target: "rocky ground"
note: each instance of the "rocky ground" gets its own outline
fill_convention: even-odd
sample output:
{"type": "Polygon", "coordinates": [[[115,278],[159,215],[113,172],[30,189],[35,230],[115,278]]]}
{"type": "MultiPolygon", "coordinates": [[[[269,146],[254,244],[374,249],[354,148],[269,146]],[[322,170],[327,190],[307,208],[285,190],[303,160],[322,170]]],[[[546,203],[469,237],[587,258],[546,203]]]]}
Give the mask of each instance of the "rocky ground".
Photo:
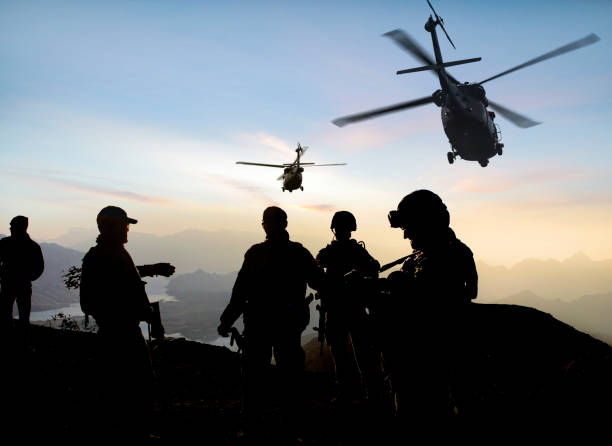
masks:
{"type": "MultiPolygon", "coordinates": [[[[455,435],[494,426],[502,431],[515,432],[530,428],[552,429],[559,434],[578,429],[596,429],[606,427],[612,413],[612,348],[536,310],[518,306],[475,304],[466,322],[475,336],[462,352],[451,392],[455,409],[450,417],[436,426],[438,434],[455,435]]],[[[54,329],[37,326],[32,328],[29,347],[21,346],[16,340],[4,339],[3,381],[8,389],[4,402],[11,416],[4,419],[10,434],[26,439],[57,440],[71,444],[95,441],[101,433],[95,431],[89,421],[99,404],[101,383],[93,382],[95,334],[54,329]]],[[[153,356],[158,378],[155,394],[155,412],[151,423],[152,441],[166,441],[178,444],[195,442],[224,445],[240,444],[246,440],[241,436],[240,393],[240,357],[229,349],[178,339],[167,339],[153,348],[153,356]]],[[[355,402],[344,406],[332,403],[333,384],[328,353],[319,357],[319,347],[315,339],[306,345],[308,369],[304,390],[308,398],[300,442],[315,445],[345,445],[389,442],[391,438],[410,438],[412,431],[419,428],[408,419],[394,418],[364,403],[355,402]]],[[[271,393],[271,407],[262,425],[269,441],[275,440],[280,419],[277,394],[271,393]]]]}

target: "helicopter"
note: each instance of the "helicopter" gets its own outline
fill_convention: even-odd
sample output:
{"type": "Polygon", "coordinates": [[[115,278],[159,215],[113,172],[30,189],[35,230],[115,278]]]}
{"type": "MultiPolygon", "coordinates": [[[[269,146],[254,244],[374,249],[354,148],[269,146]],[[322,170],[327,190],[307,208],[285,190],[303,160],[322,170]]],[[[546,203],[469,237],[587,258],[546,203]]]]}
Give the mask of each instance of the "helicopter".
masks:
{"type": "Polygon", "coordinates": [[[239,161],[236,164],[261,166],[283,168],[284,170],[282,175],[277,178],[278,181],[283,180],[282,192],[286,190],[290,192],[299,188],[302,192],[304,190],[302,183],[302,174],[305,167],[334,166],[346,165],[346,163],[324,164],[307,163],[301,162],[301,158],[309,147],[307,146],[302,147],[298,141],[296,151],[297,155],[295,160],[291,163],[283,164],[282,165],[258,163],[239,161]]]}
{"type": "Polygon", "coordinates": [[[420,67],[396,71],[397,75],[422,71],[430,71],[438,76],[441,88],[435,91],[432,95],[413,100],[342,117],[332,121],[335,125],[342,127],[348,124],[431,103],[441,107],[441,118],[444,130],[451,146],[451,151],[447,153],[448,162],[452,164],[457,157],[470,161],[476,161],[485,168],[494,155],[502,156],[504,145],[501,141],[501,132],[494,120],[496,112],[521,128],[527,128],[540,124],[497,103],[487,99],[485,89],[481,86],[487,82],[526,67],[597,42],[601,39],[597,35],[592,34],[523,63],[477,83],[462,83],[448,73],[444,68],[452,66],[480,61],[481,57],[447,62],[443,61],[435,27],[440,26],[451,45],[456,48],[444,26],[443,19],[438,16],[431,3],[426,0],[433,13],[425,24],[425,31],[430,32],[435,56],[435,61],[406,33],[398,28],[382,35],[391,39],[399,46],[427,65],[420,67]],[[494,110],[489,112],[488,107],[494,110]]]}

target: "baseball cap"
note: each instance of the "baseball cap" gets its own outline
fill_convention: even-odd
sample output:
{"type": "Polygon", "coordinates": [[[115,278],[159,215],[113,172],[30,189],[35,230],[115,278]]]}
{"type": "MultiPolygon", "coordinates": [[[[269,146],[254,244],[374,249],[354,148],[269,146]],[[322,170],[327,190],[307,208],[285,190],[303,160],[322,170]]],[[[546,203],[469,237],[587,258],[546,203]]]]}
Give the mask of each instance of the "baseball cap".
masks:
{"type": "Polygon", "coordinates": [[[107,206],[101,210],[98,214],[97,219],[104,217],[116,218],[121,220],[127,223],[136,224],[138,220],[128,217],[126,212],[121,208],[114,206],[107,206]]]}

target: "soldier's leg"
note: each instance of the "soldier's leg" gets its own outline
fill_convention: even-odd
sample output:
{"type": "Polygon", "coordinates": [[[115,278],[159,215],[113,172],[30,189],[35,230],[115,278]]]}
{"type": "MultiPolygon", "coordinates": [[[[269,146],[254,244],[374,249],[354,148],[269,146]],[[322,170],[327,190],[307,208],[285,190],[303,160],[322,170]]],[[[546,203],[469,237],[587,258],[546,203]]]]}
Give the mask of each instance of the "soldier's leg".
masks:
{"type": "Polygon", "coordinates": [[[364,311],[364,315],[358,315],[354,318],[349,335],[352,345],[357,365],[361,376],[362,384],[366,391],[366,396],[373,401],[378,400],[382,397],[383,385],[383,375],[381,367],[381,360],[380,353],[377,349],[373,331],[364,311]]]}
{"type": "Polygon", "coordinates": [[[244,359],[244,375],[243,404],[244,430],[247,435],[256,436],[264,432],[263,417],[270,392],[269,377],[271,357],[272,357],[272,347],[267,335],[247,330],[245,334],[244,359]]]}
{"type": "Polygon", "coordinates": [[[24,329],[28,327],[30,322],[31,304],[31,300],[32,290],[31,283],[23,283],[16,292],[16,296],[17,304],[19,315],[19,325],[24,329]]]}
{"type": "Polygon", "coordinates": [[[305,353],[301,345],[301,331],[288,331],[279,334],[274,343],[274,355],[280,375],[281,391],[281,400],[284,422],[284,427],[287,433],[294,434],[298,433],[300,429],[300,423],[304,409],[305,400],[303,379],[305,360],[305,353]]]}
{"type": "Polygon", "coordinates": [[[358,386],[359,380],[358,372],[356,366],[349,335],[348,327],[345,320],[339,315],[335,317],[330,317],[327,329],[326,339],[331,351],[335,369],[335,374],[338,391],[337,397],[341,399],[350,398],[358,386]]]}
{"type": "Polygon", "coordinates": [[[13,319],[13,309],[16,296],[9,284],[3,282],[0,286],[0,329],[4,333],[8,333],[12,329],[13,319]]]}

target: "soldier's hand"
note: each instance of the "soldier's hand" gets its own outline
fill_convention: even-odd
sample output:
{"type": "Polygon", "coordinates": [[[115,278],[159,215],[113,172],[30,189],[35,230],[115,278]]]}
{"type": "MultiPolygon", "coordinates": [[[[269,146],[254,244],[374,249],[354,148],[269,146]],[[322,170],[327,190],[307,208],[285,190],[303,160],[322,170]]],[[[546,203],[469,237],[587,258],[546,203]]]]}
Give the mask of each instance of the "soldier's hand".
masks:
{"type": "Polygon", "coordinates": [[[229,337],[231,333],[231,327],[227,326],[228,325],[220,324],[217,329],[219,335],[223,337],[229,337]]]}
{"type": "Polygon", "coordinates": [[[168,263],[157,263],[153,265],[154,274],[163,276],[168,277],[174,274],[175,270],[175,268],[172,264],[168,263]]]}

